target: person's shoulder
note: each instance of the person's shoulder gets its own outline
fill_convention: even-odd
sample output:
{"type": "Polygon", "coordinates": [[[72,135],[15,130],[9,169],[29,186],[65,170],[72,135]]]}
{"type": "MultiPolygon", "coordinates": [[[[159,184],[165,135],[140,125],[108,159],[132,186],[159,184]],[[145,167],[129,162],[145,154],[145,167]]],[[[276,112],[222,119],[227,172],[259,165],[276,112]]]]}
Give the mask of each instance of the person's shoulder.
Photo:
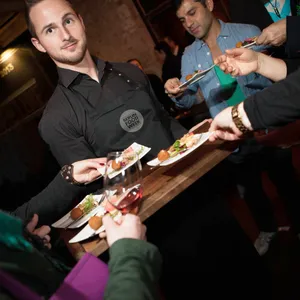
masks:
{"type": "Polygon", "coordinates": [[[141,82],[145,82],[146,76],[147,75],[136,66],[132,64],[125,62],[111,62],[112,67],[128,76],[131,79],[135,81],[141,82]]]}
{"type": "Polygon", "coordinates": [[[71,113],[72,107],[71,107],[64,90],[60,85],[57,85],[54,91],[46,105],[39,123],[39,127],[41,128],[45,126],[48,127],[48,125],[54,126],[54,125],[59,123],[62,119],[68,119],[71,117],[71,113]]]}
{"type": "Polygon", "coordinates": [[[260,32],[260,29],[256,26],[251,24],[235,23],[226,23],[226,26],[237,31],[241,33],[241,34],[246,33],[252,32],[256,34],[256,33],[260,32]]]}
{"type": "Polygon", "coordinates": [[[134,73],[140,76],[144,73],[136,66],[130,63],[124,62],[111,62],[111,65],[117,69],[118,70],[125,73],[125,74],[130,73],[134,73]]]}
{"type": "Polygon", "coordinates": [[[62,87],[58,84],[52,94],[47,103],[45,110],[49,110],[48,111],[59,109],[66,101],[65,100],[66,96],[64,92],[63,91],[62,87]]]}

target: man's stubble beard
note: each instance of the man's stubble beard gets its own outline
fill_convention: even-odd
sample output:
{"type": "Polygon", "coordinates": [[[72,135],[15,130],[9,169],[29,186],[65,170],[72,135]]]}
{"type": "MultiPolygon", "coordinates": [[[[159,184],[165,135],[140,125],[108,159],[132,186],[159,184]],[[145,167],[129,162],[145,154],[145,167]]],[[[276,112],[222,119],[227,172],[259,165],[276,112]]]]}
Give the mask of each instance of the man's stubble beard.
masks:
{"type": "Polygon", "coordinates": [[[70,57],[66,57],[65,55],[57,56],[49,55],[53,60],[62,64],[66,64],[73,65],[79,64],[84,59],[87,49],[87,44],[86,40],[83,40],[83,42],[80,48],[79,54],[74,57],[73,58],[70,54],[70,57]]]}
{"type": "Polygon", "coordinates": [[[200,37],[193,36],[196,38],[201,40],[205,39],[208,36],[211,29],[213,25],[213,18],[209,19],[205,27],[205,32],[204,30],[200,37]]]}

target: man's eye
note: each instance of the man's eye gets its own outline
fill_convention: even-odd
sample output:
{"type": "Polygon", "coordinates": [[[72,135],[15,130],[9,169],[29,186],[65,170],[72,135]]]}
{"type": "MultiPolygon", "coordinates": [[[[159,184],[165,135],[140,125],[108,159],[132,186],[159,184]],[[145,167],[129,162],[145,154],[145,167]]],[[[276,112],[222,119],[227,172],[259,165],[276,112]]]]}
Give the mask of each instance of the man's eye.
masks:
{"type": "Polygon", "coordinates": [[[48,34],[54,33],[52,32],[54,31],[53,28],[48,28],[46,32],[48,34]]]}
{"type": "Polygon", "coordinates": [[[192,16],[195,14],[195,10],[191,11],[190,10],[189,15],[192,16]]]}
{"type": "Polygon", "coordinates": [[[65,24],[69,24],[68,25],[72,23],[72,20],[70,19],[66,19],[65,22],[65,24]]]}

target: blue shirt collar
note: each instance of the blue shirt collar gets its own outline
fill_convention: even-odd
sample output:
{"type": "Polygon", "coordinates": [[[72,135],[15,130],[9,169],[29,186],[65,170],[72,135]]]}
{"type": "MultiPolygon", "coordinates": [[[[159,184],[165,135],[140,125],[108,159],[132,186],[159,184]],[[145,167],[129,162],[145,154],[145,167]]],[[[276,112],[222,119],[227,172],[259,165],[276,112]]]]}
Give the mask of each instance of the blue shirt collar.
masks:
{"type": "MultiPolygon", "coordinates": [[[[231,34],[230,33],[228,26],[228,23],[223,22],[222,20],[218,19],[219,22],[221,26],[221,30],[219,36],[217,37],[227,37],[231,34]]],[[[205,44],[202,40],[198,39],[195,40],[198,49],[199,51],[204,44],[205,44]]]]}

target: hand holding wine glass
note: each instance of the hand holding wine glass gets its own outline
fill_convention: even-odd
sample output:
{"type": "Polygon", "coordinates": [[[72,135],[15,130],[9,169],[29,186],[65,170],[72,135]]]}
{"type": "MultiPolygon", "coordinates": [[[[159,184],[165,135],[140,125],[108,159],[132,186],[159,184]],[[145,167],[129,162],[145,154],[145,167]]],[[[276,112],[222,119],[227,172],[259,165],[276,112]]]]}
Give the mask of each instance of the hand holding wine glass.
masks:
{"type": "Polygon", "coordinates": [[[107,238],[108,245],[112,247],[112,244],[118,240],[126,238],[144,240],[146,240],[146,226],[142,224],[139,217],[131,214],[127,214],[123,218],[122,224],[116,224],[110,216],[103,217],[103,223],[106,229],[106,232],[99,233],[101,238],[107,238]]]}

